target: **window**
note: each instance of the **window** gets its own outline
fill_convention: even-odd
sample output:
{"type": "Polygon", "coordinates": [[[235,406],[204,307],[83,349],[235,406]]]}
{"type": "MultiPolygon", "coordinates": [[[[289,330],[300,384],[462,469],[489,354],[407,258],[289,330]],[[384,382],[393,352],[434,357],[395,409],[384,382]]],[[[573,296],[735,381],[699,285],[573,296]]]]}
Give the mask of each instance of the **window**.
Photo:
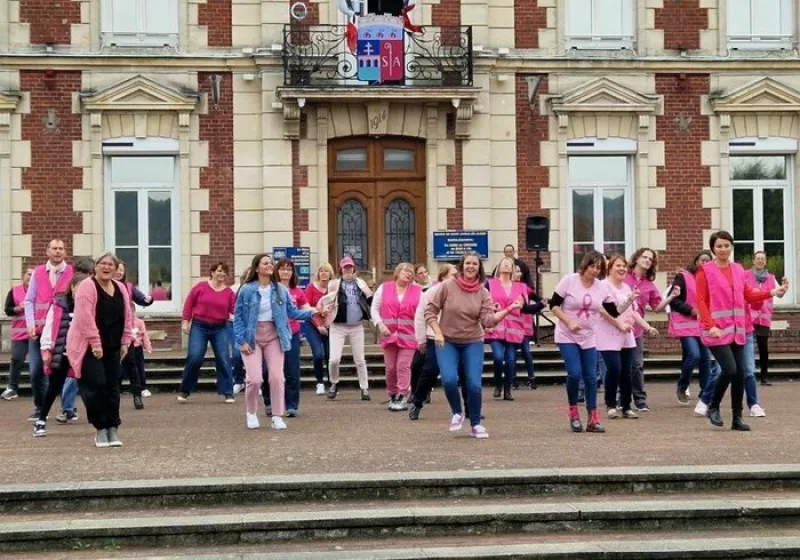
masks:
{"type": "Polygon", "coordinates": [[[634,37],[634,7],[633,0],[566,0],[566,48],[591,49],[611,49],[632,48],[634,37]]]}
{"type": "Polygon", "coordinates": [[[574,267],[576,271],[585,254],[592,250],[597,250],[604,254],[619,253],[626,255],[632,252],[631,174],[629,157],[624,155],[605,155],[601,156],[569,156],[568,175],[570,193],[571,231],[571,239],[574,267]]]}
{"type": "Polygon", "coordinates": [[[344,149],[336,151],[336,170],[339,171],[362,170],[366,170],[368,166],[367,152],[365,148],[354,148],[350,149],[344,149]]]}
{"type": "Polygon", "coordinates": [[[126,263],[128,280],[143,292],[151,294],[157,300],[149,310],[155,311],[172,309],[180,302],[178,265],[180,256],[177,247],[179,224],[177,183],[176,178],[176,161],[174,156],[149,156],[108,156],[106,163],[106,174],[108,187],[107,224],[108,245],[115,254],[126,263]]]}
{"type": "Polygon", "coordinates": [[[178,42],[179,27],[178,20],[178,0],[101,0],[101,31],[104,44],[118,46],[163,46],[167,45],[176,46],[178,42]]]}
{"type": "MultiPolygon", "coordinates": [[[[784,155],[732,155],[730,159],[730,177],[733,219],[734,259],[747,269],[751,267],[753,253],[757,250],[766,251],[768,258],[768,268],[779,280],[788,271],[793,271],[793,260],[791,247],[792,229],[792,208],[789,170],[792,159],[784,155]]],[[[786,296],[783,301],[790,302],[792,297],[786,296]]]]}
{"type": "Polygon", "coordinates": [[[341,257],[348,256],[352,257],[358,269],[365,270],[368,264],[367,210],[358,199],[349,199],[338,209],[338,252],[341,257]]]}
{"type": "Polygon", "coordinates": [[[731,48],[738,49],[791,49],[793,37],[793,17],[792,0],[729,0],[727,15],[727,23],[728,43],[731,48]]]}
{"type": "Polygon", "coordinates": [[[415,262],[415,249],[416,245],[415,226],[415,211],[405,199],[397,198],[390,203],[385,209],[385,270],[392,270],[399,264],[403,262],[415,262]]]}

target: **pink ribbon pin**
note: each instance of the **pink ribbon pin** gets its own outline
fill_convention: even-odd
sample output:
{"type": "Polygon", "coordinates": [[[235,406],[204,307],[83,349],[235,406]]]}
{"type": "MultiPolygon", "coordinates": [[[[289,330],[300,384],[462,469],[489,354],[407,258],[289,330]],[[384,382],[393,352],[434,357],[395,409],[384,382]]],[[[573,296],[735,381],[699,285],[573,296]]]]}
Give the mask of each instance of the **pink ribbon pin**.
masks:
{"type": "Polygon", "coordinates": [[[591,314],[592,296],[588,293],[586,293],[583,298],[583,306],[577,313],[577,319],[584,315],[587,320],[590,319],[591,314]]]}

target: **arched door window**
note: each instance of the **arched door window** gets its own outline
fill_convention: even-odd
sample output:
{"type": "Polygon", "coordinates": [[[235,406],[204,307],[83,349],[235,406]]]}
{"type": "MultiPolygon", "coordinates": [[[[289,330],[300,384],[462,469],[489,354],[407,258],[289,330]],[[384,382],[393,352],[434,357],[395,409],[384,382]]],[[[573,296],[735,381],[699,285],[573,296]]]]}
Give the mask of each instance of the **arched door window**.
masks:
{"type": "Polygon", "coordinates": [[[396,265],[403,262],[415,262],[416,233],[415,222],[415,211],[405,199],[396,198],[387,205],[385,209],[385,270],[393,270],[396,265]]]}
{"type": "Polygon", "coordinates": [[[368,242],[367,211],[363,204],[357,199],[349,199],[342,204],[338,210],[337,222],[338,228],[338,254],[342,256],[350,256],[355,261],[357,268],[363,270],[367,268],[368,242]]]}

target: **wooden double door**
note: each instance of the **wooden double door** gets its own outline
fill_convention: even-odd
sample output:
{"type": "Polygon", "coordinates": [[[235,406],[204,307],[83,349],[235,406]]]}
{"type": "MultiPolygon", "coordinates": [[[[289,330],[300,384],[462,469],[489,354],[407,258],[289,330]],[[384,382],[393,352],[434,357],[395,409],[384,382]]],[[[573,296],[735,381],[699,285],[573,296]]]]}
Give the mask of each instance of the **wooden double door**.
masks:
{"type": "Polygon", "coordinates": [[[426,262],[425,150],[424,141],[394,137],[373,138],[355,137],[329,142],[329,254],[335,263],[344,256],[352,256],[362,277],[377,284],[391,278],[396,265],[402,262],[426,262]]]}

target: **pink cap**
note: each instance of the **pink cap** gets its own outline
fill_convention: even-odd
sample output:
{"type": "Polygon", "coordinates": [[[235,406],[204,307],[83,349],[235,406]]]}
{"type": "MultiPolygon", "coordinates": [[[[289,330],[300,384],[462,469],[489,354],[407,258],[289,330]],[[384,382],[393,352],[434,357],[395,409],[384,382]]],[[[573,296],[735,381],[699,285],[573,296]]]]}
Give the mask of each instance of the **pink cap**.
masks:
{"type": "Polygon", "coordinates": [[[340,260],[339,265],[339,269],[343,268],[347,266],[351,266],[355,268],[355,264],[353,260],[350,256],[346,256],[340,260]]]}

